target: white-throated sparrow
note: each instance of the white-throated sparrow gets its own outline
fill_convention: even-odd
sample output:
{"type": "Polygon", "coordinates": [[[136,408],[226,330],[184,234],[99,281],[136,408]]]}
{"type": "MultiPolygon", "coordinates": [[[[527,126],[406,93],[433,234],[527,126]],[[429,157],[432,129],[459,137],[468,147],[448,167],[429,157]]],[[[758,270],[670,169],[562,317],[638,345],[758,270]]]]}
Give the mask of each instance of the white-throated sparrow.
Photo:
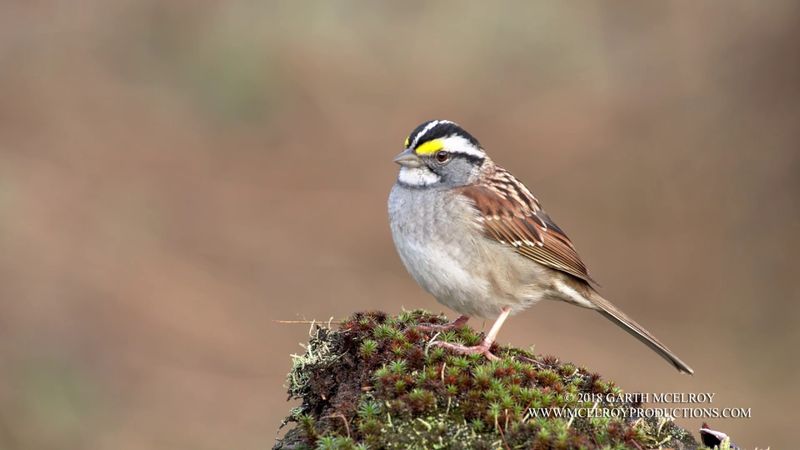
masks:
{"type": "Polygon", "coordinates": [[[461,353],[480,353],[494,359],[489,350],[507,316],[545,299],[559,300],[598,311],[651,348],[681,371],[691,374],[693,370],[650,333],[604,298],[592,286],[593,281],[568,237],[542,209],[540,203],[522,183],[490,159],[476,139],[452,121],[432,120],[419,125],[407,138],[404,151],[393,160],[402,167],[389,198],[389,214],[394,243],[405,266],[415,280],[439,301],[462,315],[452,326],[464,324],[470,316],[497,318],[481,345],[470,347],[440,342],[436,344],[461,353]]]}

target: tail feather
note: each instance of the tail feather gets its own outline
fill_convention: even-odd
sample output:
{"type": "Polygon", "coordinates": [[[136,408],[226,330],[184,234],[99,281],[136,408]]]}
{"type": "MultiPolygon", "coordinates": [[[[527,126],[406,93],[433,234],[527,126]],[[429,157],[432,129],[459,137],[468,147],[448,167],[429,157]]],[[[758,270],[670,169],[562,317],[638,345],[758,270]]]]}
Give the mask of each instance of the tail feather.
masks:
{"type": "Polygon", "coordinates": [[[621,311],[607,300],[592,290],[590,298],[590,302],[595,305],[597,311],[638,339],[649,347],[674,366],[680,371],[692,375],[694,371],[648,331],[621,311]]]}

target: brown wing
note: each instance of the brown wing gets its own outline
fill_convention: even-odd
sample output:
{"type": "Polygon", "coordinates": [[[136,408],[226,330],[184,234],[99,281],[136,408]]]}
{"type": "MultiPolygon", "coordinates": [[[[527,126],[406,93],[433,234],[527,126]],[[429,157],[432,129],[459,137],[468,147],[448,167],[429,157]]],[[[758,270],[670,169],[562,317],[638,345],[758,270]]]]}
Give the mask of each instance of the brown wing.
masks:
{"type": "Polygon", "coordinates": [[[463,194],[472,200],[479,213],[486,235],[501,243],[513,246],[518,253],[541,264],[577,277],[588,282],[594,282],[569,239],[566,235],[541,208],[537,200],[524,185],[506,171],[498,167],[494,173],[490,176],[486,185],[473,185],[462,188],[463,194]]]}

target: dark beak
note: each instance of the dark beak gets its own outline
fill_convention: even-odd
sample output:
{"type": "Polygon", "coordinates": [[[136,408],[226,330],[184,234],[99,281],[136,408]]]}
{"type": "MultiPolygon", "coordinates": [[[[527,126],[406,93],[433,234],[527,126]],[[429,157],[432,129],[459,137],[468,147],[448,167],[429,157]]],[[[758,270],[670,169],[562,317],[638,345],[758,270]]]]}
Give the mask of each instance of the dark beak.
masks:
{"type": "Polygon", "coordinates": [[[422,163],[418,156],[414,153],[413,149],[406,149],[395,157],[393,161],[398,164],[404,167],[413,168],[421,167],[422,163]]]}

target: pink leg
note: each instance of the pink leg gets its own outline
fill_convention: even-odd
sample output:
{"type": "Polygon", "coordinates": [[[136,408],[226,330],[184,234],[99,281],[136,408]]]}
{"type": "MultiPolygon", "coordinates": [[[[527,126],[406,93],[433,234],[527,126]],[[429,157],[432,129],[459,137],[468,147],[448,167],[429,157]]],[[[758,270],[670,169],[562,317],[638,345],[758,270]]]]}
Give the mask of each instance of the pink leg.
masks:
{"type": "Polygon", "coordinates": [[[496,338],[499,331],[510,312],[510,307],[505,307],[492,326],[489,332],[480,345],[468,347],[463,345],[444,342],[434,342],[433,345],[448,349],[460,354],[482,354],[491,360],[497,360],[498,358],[489,351],[496,338]]]}
{"type": "Polygon", "coordinates": [[[447,331],[456,328],[458,328],[466,324],[470,316],[462,315],[453,321],[445,324],[436,324],[420,325],[416,328],[424,332],[430,332],[447,331]]]}

